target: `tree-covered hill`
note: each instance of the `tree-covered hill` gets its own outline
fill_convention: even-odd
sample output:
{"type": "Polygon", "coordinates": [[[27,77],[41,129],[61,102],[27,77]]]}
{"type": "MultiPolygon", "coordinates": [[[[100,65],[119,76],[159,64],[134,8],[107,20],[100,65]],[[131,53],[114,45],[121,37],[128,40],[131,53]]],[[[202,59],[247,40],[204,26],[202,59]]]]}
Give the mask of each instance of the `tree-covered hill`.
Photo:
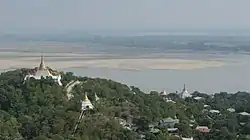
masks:
{"type": "Polygon", "coordinates": [[[250,97],[249,93],[240,92],[235,94],[219,93],[211,96],[197,92],[193,93],[193,97],[182,99],[175,93],[168,94],[167,97],[173,101],[168,103],[158,92],[153,91],[149,94],[146,94],[136,87],[132,87],[110,80],[97,78],[79,77],[75,76],[70,72],[63,74],[62,79],[63,86],[59,86],[50,78],[38,80],[33,79],[23,82],[24,75],[30,70],[26,69],[18,69],[18,70],[6,72],[0,75],[0,139],[3,140],[97,140],[136,140],[140,139],[155,140],[170,140],[181,139],[174,135],[185,137],[192,137],[200,139],[211,139],[218,140],[225,139],[230,140],[243,139],[250,134],[250,116],[239,115],[240,112],[250,112],[250,97]],[[90,100],[94,106],[94,110],[87,110],[74,135],[72,134],[81,112],[81,102],[84,98],[84,92],[87,92],[90,100]],[[175,118],[179,120],[174,127],[179,130],[174,133],[170,132],[168,127],[161,125],[166,118],[175,118]],[[75,85],[71,93],[73,98],[68,99],[66,85],[71,82],[78,80],[82,84],[75,85]],[[208,126],[211,130],[209,134],[198,133],[195,129],[197,125],[208,126]],[[220,114],[209,113],[213,109],[219,110],[220,114]],[[230,112],[226,110],[229,108],[234,108],[236,112],[230,112]],[[202,100],[195,100],[194,97],[202,97],[202,100]],[[95,101],[95,92],[99,99],[95,101]],[[207,104],[207,108],[203,107],[207,104]],[[154,128],[150,128],[153,124],[154,128]]]}

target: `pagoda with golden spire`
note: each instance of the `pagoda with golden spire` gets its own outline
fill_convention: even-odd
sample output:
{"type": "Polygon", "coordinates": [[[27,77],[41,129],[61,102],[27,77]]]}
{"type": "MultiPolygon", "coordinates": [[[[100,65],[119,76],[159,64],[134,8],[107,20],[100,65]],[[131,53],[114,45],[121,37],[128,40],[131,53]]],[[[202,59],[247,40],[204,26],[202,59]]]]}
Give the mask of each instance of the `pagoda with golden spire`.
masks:
{"type": "Polygon", "coordinates": [[[82,101],[82,106],[81,113],[75,126],[72,134],[73,137],[77,129],[79,124],[80,124],[81,121],[84,116],[86,110],[91,109],[95,108],[94,107],[88,98],[87,94],[85,91],[84,98],[82,101]]]}
{"type": "Polygon", "coordinates": [[[45,70],[46,68],[44,61],[44,59],[43,55],[41,55],[41,59],[39,67],[39,70],[45,70]]]}
{"type": "Polygon", "coordinates": [[[86,91],[84,97],[84,98],[82,102],[82,110],[93,109],[94,107],[91,102],[88,98],[86,91]]]}
{"type": "Polygon", "coordinates": [[[29,73],[29,74],[25,76],[24,81],[28,80],[30,78],[38,79],[38,80],[42,78],[40,77],[47,78],[45,77],[50,77],[56,81],[54,82],[57,82],[60,86],[62,85],[61,80],[61,75],[59,74],[55,75],[57,74],[52,74],[48,68],[46,66],[44,62],[44,57],[45,56],[41,55],[41,58],[39,67],[35,67],[34,70],[34,72],[33,73],[29,73]]]}

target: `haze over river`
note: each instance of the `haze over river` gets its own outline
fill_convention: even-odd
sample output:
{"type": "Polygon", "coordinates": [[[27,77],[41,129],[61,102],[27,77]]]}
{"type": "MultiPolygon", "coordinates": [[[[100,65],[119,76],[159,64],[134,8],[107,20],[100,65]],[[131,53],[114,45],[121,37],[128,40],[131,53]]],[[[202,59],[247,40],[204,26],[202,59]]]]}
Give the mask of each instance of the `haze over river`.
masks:
{"type": "MultiPolygon", "coordinates": [[[[133,71],[133,70],[110,69],[108,68],[68,68],[63,70],[68,71],[73,71],[75,74],[84,76],[99,77],[107,78],[122,82],[130,85],[134,85],[140,88],[145,91],[156,90],[161,91],[164,89],[170,92],[181,91],[183,87],[183,84],[185,84],[189,91],[192,92],[196,90],[201,92],[210,93],[220,92],[224,91],[229,92],[246,91],[250,91],[250,78],[247,76],[250,71],[250,61],[250,57],[246,55],[233,55],[223,56],[223,58],[217,58],[224,62],[224,65],[219,67],[211,67],[196,69],[182,69],[176,70],[163,69],[159,70],[153,69],[145,69],[133,71]]],[[[194,53],[191,55],[197,57],[194,53]]],[[[183,55],[181,54],[175,54],[178,55],[183,55]]]]}
{"type": "MultiPolygon", "coordinates": [[[[207,93],[224,92],[250,91],[250,55],[248,55],[250,42],[245,37],[241,38],[213,37],[178,37],[166,37],[168,40],[163,37],[107,38],[99,39],[86,38],[84,43],[78,40],[66,39],[56,38],[49,41],[38,41],[39,38],[33,38],[33,42],[26,39],[15,41],[9,40],[0,42],[0,53],[1,71],[23,67],[32,68],[39,64],[41,51],[45,57],[45,62],[49,67],[60,70],[73,72],[77,75],[93,77],[99,77],[106,78],[121,82],[130,85],[136,86],[147,92],[151,90],[163,91],[164,89],[169,92],[181,91],[185,83],[189,92],[198,91],[207,93]]],[[[7,40],[6,38],[1,40],[7,40]]]]}

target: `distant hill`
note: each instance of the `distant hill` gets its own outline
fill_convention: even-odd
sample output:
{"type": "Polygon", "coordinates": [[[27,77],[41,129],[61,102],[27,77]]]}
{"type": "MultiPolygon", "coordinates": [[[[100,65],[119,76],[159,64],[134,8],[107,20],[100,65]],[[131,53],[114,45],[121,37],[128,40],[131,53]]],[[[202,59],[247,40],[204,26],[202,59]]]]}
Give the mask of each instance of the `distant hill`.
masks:
{"type": "Polygon", "coordinates": [[[39,35],[35,34],[20,35],[16,34],[8,34],[0,36],[0,40],[3,42],[5,41],[9,42],[14,41],[23,42],[27,42],[31,41],[36,42],[54,42],[65,43],[88,44],[92,44],[99,45],[99,47],[102,47],[101,50],[110,51],[116,50],[118,52],[123,52],[126,48],[132,50],[142,51],[146,53],[155,52],[166,53],[172,50],[179,51],[207,52],[211,52],[212,51],[220,53],[220,52],[233,53],[239,53],[250,52],[250,45],[249,36],[243,36],[221,35],[170,35],[156,35],[122,36],[110,36],[98,35],[87,33],[62,33],[60,34],[43,34],[39,35]]]}

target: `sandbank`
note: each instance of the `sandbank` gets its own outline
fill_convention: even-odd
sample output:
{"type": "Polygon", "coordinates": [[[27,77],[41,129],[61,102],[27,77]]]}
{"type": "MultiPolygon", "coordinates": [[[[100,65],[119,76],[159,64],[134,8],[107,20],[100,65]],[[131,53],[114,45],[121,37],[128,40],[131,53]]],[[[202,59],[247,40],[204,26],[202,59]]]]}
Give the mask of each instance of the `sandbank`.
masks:
{"type": "MultiPolygon", "coordinates": [[[[224,63],[220,61],[202,60],[185,60],[181,59],[159,58],[135,58],[123,59],[125,58],[100,59],[94,58],[96,59],[86,59],[86,57],[80,58],[76,58],[75,61],[73,55],[72,57],[66,56],[68,57],[64,57],[56,58],[57,57],[49,58],[45,58],[45,64],[50,67],[54,69],[77,68],[105,68],[125,70],[133,70],[154,69],[158,69],[165,70],[169,69],[174,70],[188,70],[205,68],[212,67],[220,67],[224,65],[224,63]],[[66,60],[69,59],[70,57],[70,60],[66,60]]],[[[38,66],[40,62],[40,58],[38,56],[37,58],[33,57],[21,57],[17,58],[7,59],[2,59],[0,60],[1,70],[15,69],[20,68],[32,68],[38,66]]]]}

